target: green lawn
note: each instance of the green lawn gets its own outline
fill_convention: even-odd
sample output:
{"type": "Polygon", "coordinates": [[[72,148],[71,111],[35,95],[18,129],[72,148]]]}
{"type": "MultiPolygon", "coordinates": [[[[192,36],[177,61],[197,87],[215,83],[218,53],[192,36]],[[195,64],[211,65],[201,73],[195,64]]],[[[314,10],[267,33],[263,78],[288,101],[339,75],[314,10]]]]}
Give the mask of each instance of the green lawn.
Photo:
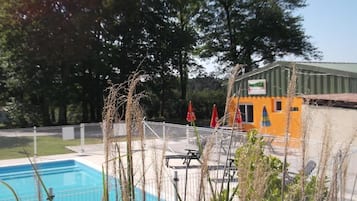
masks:
{"type": "MultiPolygon", "coordinates": [[[[0,160],[5,159],[21,158],[26,157],[24,150],[32,156],[34,147],[33,146],[33,137],[4,137],[0,136],[0,160]]],[[[65,141],[59,136],[37,136],[37,148],[38,156],[43,156],[48,155],[59,154],[71,153],[73,152],[65,148],[65,146],[73,146],[80,145],[80,139],[70,140],[65,141]]],[[[85,138],[85,144],[93,144],[102,143],[102,138],[85,138]]]]}

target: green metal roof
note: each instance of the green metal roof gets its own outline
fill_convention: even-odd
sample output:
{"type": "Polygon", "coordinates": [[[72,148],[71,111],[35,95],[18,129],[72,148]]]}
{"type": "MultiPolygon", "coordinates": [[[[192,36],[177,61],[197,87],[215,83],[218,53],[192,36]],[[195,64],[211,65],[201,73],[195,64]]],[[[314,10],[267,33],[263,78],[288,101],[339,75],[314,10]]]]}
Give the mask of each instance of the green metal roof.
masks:
{"type": "Polygon", "coordinates": [[[291,68],[295,65],[297,69],[297,73],[296,94],[323,94],[346,93],[357,93],[357,63],[345,63],[311,62],[297,62],[277,61],[239,76],[237,77],[234,90],[242,89],[240,93],[243,96],[249,96],[248,91],[248,81],[258,79],[266,79],[266,96],[285,96],[289,81],[289,77],[291,74],[291,68]]]}
{"type": "Polygon", "coordinates": [[[334,75],[338,75],[350,77],[357,77],[357,63],[350,63],[318,62],[296,62],[280,61],[276,61],[260,68],[254,70],[238,77],[236,80],[237,81],[241,80],[272,69],[280,66],[284,66],[290,68],[295,63],[297,68],[305,70],[317,71],[317,72],[333,74],[334,75]]]}
{"type": "Polygon", "coordinates": [[[346,63],[328,62],[297,62],[297,64],[303,65],[314,66],[322,68],[330,69],[335,70],[350,72],[357,73],[357,63],[346,63]]]}

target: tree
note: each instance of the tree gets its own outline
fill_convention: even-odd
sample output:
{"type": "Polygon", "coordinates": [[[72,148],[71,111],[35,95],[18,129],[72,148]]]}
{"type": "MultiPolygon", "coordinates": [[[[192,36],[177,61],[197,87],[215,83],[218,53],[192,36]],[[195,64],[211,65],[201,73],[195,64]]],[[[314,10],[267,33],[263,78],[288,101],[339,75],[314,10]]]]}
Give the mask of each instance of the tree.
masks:
{"type": "Polygon", "coordinates": [[[187,92],[187,86],[189,67],[197,66],[192,59],[191,55],[194,47],[198,39],[198,35],[194,27],[194,22],[193,20],[196,16],[198,14],[199,8],[202,2],[201,0],[175,0],[177,1],[172,1],[173,7],[174,16],[177,20],[177,24],[175,32],[176,36],[177,56],[176,63],[177,69],[179,73],[181,94],[180,100],[186,100],[187,92]]]}
{"type": "MultiPolygon", "coordinates": [[[[19,116],[40,117],[39,120],[24,120],[22,124],[48,124],[55,123],[66,124],[68,118],[72,121],[81,115],[81,122],[100,120],[101,108],[103,104],[103,89],[107,86],[107,82],[118,83],[126,81],[129,75],[138,68],[151,75],[156,84],[153,88],[160,98],[160,112],[162,116],[168,107],[167,102],[177,85],[170,85],[180,71],[182,94],[186,94],[187,76],[189,61],[189,53],[195,40],[192,27],[184,24],[188,22],[189,18],[183,19],[186,15],[179,12],[176,3],[180,2],[143,0],[126,1],[122,0],[114,1],[91,0],[84,2],[65,0],[6,1],[0,0],[1,6],[0,38],[1,50],[4,54],[1,60],[1,73],[5,78],[1,86],[5,86],[8,92],[3,99],[11,98],[17,104],[24,108],[19,116]]],[[[189,6],[181,2],[184,8],[189,6]]]]}
{"type": "Polygon", "coordinates": [[[107,72],[103,70],[98,70],[102,65],[102,59],[98,57],[100,51],[97,47],[102,47],[99,33],[101,2],[100,0],[93,0],[83,3],[64,0],[58,1],[47,1],[37,0],[35,1],[21,1],[1,2],[3,8],[1,18],[1,50],[6,53],[6,57],[2,58],[2,67],[6,72],[6,84],[9,96],[28,109],[32,109],[35,113],[27,116],[36,116],[38,112],[42,120],[30,123],[43,124],[49,124],[55,121],[53,115],[56,108],[59,112],[58,122],[62,124],[67,123],[67,106],[79,100],[81,90],[87,93],[91,91],[103,91],[96,88],[87,90],[77,78],[83,76],[89,75],[89,83],[107,77],[104,73],[100,75],[96,72],[107,72]],[[91,62],[89,58],[94,57],[101,62],[91,62]]]}
{"type": "Polygon", "coordinates": [[[150,93],[155,96],[160,103],[157,109],[160,113],[159,116],[163,116],[170,108],[167,103],[171,97],[174,88],[180,85],[181,93],[181,99],[186,99],[186,92],[189,64],[190,66],[189,54],[195,43],[194,33],[189,21],[188,11],[184,10],[195,1],[158,1],[146,0],[144,1],[130,1],[130,3],[126,1],[116,1],[111,5],[114,15],[115,23],[108,23],[113,31],[108,31],[110,35],[117,47],[118,51],[123,53],[120,60],[128,59],[125,55],[135,55],[135,57],[130,58],[127,63],[132,67],[120,65],[121,71],[125,71],[124,76],[141,62],[143,63],[139,68],[145,70],[152,78],[150,93]],[[171,85],[173,78],[177,76],[177,72],[180,80],[179,85],[171,85]],[[126,35],[130,35],[130,40],[126,41],[126,35]]]}
{"type": "Polygon", "coordinates": [[[297,56],[301,56],[306,59],[315,58],[319,58],[320,54],[314,46],[309,41],[309,36],[306,36],[301,24],[302,18],[294,15],[294,11],[299,8],[306,6],[303,0],[297,0],[293,1],[289,0],[226,0],[205,0],[200,12],[197,22],[199,29],[203,36],[201,42],[200,51],[202,57],[217,57],[219,62],[223,63],[226,67],[238,64],[246,64],[246,71],[250,71],[261,63],[271,62],[277,59],[290,54],[297,56]]]}

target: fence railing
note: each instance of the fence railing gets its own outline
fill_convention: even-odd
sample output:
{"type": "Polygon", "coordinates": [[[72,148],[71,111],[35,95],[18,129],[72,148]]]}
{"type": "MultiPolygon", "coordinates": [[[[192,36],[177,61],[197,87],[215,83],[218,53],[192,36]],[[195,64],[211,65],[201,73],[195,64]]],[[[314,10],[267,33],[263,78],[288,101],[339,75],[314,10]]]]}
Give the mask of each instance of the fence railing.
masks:
{"type": "MultiPolygon", "coordinates": [[[[215,145],[220,148],[224,142],[223,139],[233,136],[245,136],[247,133],[226,129],[214,129],[202,127],[194,127],[187,125],[182,125],[163,122],[159,122],[143,121],[145,138],[148,139],[158,139],[165,141],[184,143],[184,146],[192,145],[198,133],[201,138],[209,137],[213,137],[215,145]]],[[[80,143],[84,146],[86,138],[92,137],[103,138],[101,123],[85,123],[85,124],[65,126],[41,127],[17,129],[4,129],[0,130],[0,136],[27,136],[58,135],[63,135],[63,127],[73,127],[74,138],[84,140],[80,143]]],[[[181,174],[176,179],[172,174],[171,176],[162,178],[162,186],[160,195],[166,200],[176,200],[175,195],[184,195],[185,179],[181,174]],[[174,187],[174,180],[177,180],[177,193],[174,187]]],[[[349,157],[350,161],[349,168],[347,173],[349,177],[348,183],[350,188],[347,189],[347,193],[354,193],[357,178],[356,175],[357,157],[357,148],[352,145],[349,157]]],[[[76,197],[73,201],[88,200],[82,195],[83,191],[79,192],[74,191],[64,192],[58,192],[54,189],[56,200],[60,200],[60,197],[64,197],[63,200],[71,200],[70,196],[76,197]]],[[[309,149],[308,151],[316,153],[308,156],[309,158],[319,162],[318,150],[323,146],[323,142],[317,141],[309,141],[305,143],[309,149]]],[[[297,156],[301,155],[301,139],[289,138],[289,156],[293,155],[297,156]]],[[[281,136],[274,136],[272,143],[275,152],[281,157],[285,142],[285,137],[281,136]]],[[[198,181],[199,175],[192,174],[188,176],[186,188],[191,189],[198,189],[198,181]]],[[[158,195],[156,181],[147,181],[145,191],[154,195],[158,195]]],[[[91,191],[95,192],[100,197],[101,189],[92,189],[91,191]]],[[[169,150],[177,153],[177,149],[169,144],[169,150]]],[[[21,200],[37,200],[37,198],[28,198],[21,200]]],[[[197,192],[193,190],[193,195],[186,196],[197,196],[197,192]]],[[[207,197],[210,197],[209,191],[207,189],[207,197]]],[[[327,165],[332,166],[332,162],[327,165]]],[[[300,162],[295,162],[295,164],[300,164],[300,162]]],[[[330,142],[336,145],[338,143],[330,142]]],[[[296,170],[300,167],[294,167],[296,170]]]]}
{"type": "MultiPolygon", "coordinates": [[[[223,128],[214,129],[205,127],[193,127],[189,125],[184,125],[162,122],[142,121],[144,130],[145,139],[159,139],[163,141],[178,141],[185,144],[186,148],[195,144],[197,139],[196,136],[199,135],[201,139],[212,139],[215,147],[220,150],[226,150],[227,143],[233,137],[234,141],[232,146],[239,146],[246,136],[245,132],[223,128]]],[[[34,138],[34,149],[36,154],[36,146],[37,136],[62,136],[63,139],[80,139],[80,152],[84,152],[86,151],[83,147],[86,143],[86,138],[103,138],[102,125],[99,121],[99,123],[85,123],[77,125],[70,125],[46,127],[20,128],[21,129],[0,129],[0,136],[28,136],[34,138]]],[[[273,140],[266,140],[270,143],[268,148],[274,151],[284,146],[285,144],[285,137],[273,136],[273,140]]],[[[125,136],[125,123],[119,123],[113,125],[113,133],[116,135],[121,135],[125,136]]],[[[293,148],[300,148],[301,143],[300,139],[289,138],[289,146],[293,149],[289,150],[294,152],[293,148]]],[[[169,143],[167,149],[173,152],[178,152],[169,143]]],[[[270,139],[272,136],[264,136],[270,139]]]]}
{"type": "MultiPolygon", "coordinates": [[[[222,146],[232,135],[237,140],[242,140],[242,138],[246,136],[245,132],[223,128],[214,129],[205,127],[193,127],[189,125],[184,125],[162,122],[143,121],[144,134],[146,139],[159,139],[165,141],[179,141],[187,146],[194,144],[196,139],[196,133],[202,138],[206,138],[210,137],[214,139],[214,143],[216,147],[222,146]]],[[[101,121],[97,123],[86,123],[75,125],[54,126],[48,127],[18,128],[20,129],[0,129],[0,136],[23,136],[34,137],[34,145],[37,136],[61,136],[65,139],[66,132],[69,131],[70,135],[69,139],[80,139],[80,144],[78,145],[84,146],[87,138],[103,138],[101,121]]],[[[285,136],[275,136],[263,135],[270,139],[272,136],[271,147],[266,148],[273,148],[271,151],[281,152],[283,147],[285,146],[285,136]]],[[[301,139],[288,137],[289,152],[298,154],[302,145],[301,139]]],[[[321,147],[324,142],[310,140],[304,143],[309,147],[321,147]]],[[[119,131],[112,133],[119,135],[124,135],[125,130],[120,130],[121,129],[125,128],[125,124],[119,122],[119,126],[113,126],[114,131],[115,130],[119,129],[119,131]]],[[[168,149],[173,152],[178,152],[174,148],[169,145],[168,149]]],[[[343,146],[335,142],[334,143],[335,146],[343,146]]],[[[82,147],[80,150],[84,152],[85,151],[82,147]]],[[[357,150],[356,146],[351,148],[357,150]]]]}

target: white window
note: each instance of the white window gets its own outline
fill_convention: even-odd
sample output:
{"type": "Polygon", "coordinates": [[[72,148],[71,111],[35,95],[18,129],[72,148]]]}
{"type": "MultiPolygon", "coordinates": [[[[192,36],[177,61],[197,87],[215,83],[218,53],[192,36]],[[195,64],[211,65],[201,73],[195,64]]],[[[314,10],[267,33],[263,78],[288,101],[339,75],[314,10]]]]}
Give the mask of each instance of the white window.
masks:
{"type": "Polygon", "coordinates": [[[239,107],[242,117],[242,122],[247,123],[253,123],[254,117],[253,109],[253,105],[251,104],[240,104],[239,107]]]}

